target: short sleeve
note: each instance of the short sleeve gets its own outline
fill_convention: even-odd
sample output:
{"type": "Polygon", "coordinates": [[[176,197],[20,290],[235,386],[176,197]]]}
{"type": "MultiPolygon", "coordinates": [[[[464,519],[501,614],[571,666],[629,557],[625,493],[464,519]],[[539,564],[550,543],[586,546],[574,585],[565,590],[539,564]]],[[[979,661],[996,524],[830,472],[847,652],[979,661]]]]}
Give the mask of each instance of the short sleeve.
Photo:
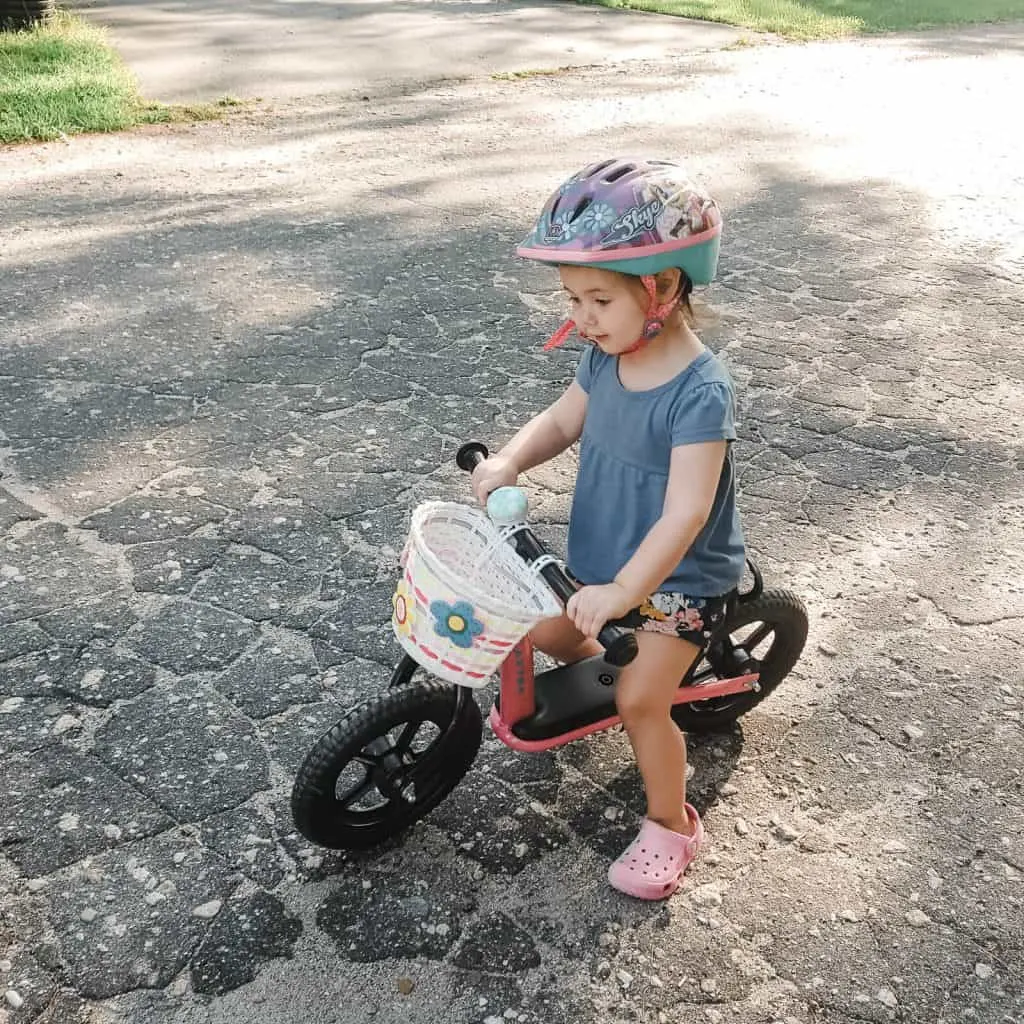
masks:
{"type": "Polygon", "coordinates": [[[589,394],[595,373],[594,361],[595,361],[596,346],[588,345],[584,351],[579,361],[576,372],[576,381],[585,393],[589,394]]]}
{"type": "Polygon", "coordinates": [[[702,384],[680,397],[672,411],[670,424],[671,442],[673,446],[719,440],[732,441],[736,439],[735,417],[735,401],[732,389],[727,383],[716,381],[702,384]]]}

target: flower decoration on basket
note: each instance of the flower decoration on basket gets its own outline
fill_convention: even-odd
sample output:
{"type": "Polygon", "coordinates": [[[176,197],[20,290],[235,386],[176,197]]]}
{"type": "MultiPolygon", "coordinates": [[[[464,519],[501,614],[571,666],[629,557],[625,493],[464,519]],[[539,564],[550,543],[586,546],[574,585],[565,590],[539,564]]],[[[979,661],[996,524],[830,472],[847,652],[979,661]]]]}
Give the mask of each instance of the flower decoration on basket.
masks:
{"type": "Polygon", "coordinates": [[[393,612],[393,619],[397,632],[401,635],[408,636],[412,634],[415,618],[415,600],[404,578],[400,579],[392,598],[393,612]]]}
{"type": "Polygon", "coordinates": [[[475,610],[469,602],[457,601],[453,604],[440,600],[434,600],[429,609],[434,617],[434,627],[436,634],[449,640],[458,647],[467,649],[472,647],[474,638],[484,632],[484,625],[475,616],[475,610]]]}

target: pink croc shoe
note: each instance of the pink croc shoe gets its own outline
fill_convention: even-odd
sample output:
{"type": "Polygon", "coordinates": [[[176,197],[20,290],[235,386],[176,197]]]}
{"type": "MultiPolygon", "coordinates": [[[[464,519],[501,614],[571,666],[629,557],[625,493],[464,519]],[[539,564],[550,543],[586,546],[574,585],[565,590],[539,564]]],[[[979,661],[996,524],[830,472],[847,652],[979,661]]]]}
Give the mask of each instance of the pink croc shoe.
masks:
{"type": "Polygon", "coordinates": [[[672,831],[649,819],[645,819],[637,837],[616,861],[610,866],[608,877],[611,885],[622,892],[640,899],[655,900],[668,897],[677,889],[687,868],[696,855],[704,839],[704,829],[697,811],[689,804],[685,804],[685,810],[694,827],[694,835],[688,836],[672,831]]]}

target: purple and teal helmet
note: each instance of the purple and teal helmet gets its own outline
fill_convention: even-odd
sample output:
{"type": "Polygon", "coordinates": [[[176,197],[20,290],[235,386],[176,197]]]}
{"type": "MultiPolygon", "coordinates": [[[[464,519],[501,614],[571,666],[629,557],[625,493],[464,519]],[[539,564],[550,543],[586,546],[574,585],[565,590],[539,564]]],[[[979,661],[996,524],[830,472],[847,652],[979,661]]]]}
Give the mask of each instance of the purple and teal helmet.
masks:
{"type": "Polygon", "coordinates": [[[694,285],[711,283],[716,273],[723,220],[716,202],[693,182],[680,166],[663,160],[611,159],[589,165],[564,182],[550,197],[531,232],[516,249],[518,256],[551,264],[589,265],[637,276],[653,275],[672,266],[683,270],[694,285]]]}

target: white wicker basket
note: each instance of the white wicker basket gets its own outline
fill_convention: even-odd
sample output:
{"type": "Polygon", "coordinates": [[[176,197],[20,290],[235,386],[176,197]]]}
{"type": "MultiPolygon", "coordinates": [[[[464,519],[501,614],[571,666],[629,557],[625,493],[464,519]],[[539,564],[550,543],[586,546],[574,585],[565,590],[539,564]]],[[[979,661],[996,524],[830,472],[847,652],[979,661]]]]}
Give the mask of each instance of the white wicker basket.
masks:
{"type": "Polygon", "coordinates": [[[434,675],[463,686],[482,687],[523,636],[540,620],[561,614],[562,607],[541,576],[518,556],[482,511],[458,503],[428,502],[414,509],[409,537],[402,557],[403,573],[393,599],[393,629],[402,648],[434,675]]]}

